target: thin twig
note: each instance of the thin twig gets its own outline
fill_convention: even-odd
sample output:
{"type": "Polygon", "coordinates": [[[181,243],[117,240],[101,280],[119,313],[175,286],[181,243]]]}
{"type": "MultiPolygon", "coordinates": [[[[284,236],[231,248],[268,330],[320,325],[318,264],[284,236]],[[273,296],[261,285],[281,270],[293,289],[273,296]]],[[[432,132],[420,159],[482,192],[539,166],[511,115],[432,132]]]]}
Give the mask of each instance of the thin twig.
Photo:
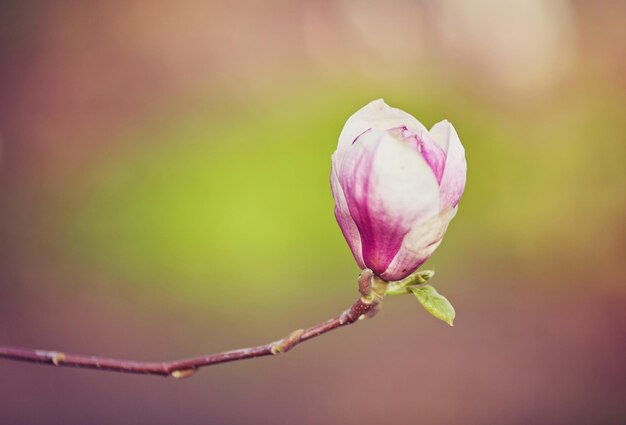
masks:
{"type": "Polygon", "coordinates": [[[58,366],[84,368],[138,374],[169,376],[179,379],[189,377],[199,368],[229,362],[277,354],[287,352],[302,342],[309,340],[343,326],[351,324],[361,318],[371,317],[377,311],[382,297],[378,296],[370,296],[365,294],[342,314],[323,323],[304,329],[296,330],[283,339],[259,346],[222,352],[200,357],[164,362],[151,362],[133,361],[67,353],[55,351],[38,350],[16,347],[0,346],[0,358],[58,366]]]}

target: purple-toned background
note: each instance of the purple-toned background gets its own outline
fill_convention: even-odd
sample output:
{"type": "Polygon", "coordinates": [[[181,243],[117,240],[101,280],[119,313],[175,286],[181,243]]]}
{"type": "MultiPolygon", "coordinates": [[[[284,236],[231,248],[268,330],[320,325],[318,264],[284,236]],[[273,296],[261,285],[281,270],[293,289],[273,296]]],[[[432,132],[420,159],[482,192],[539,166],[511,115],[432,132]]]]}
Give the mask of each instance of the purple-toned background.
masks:
{"type": "Polygon", "coordinates": [[[173,359],[266,342],[339,313],[355,299],[358,270],[334,220],[329,183],[330,160],[341,126],[352,112],[376,97],[416,115],[427,127],[445,118],[453,122],[468,152],[467,190],[441,247],[423,267],[437,270],[433,284],[454,303],[458,315],[453,329],[429,316],[412,297],[389,298],[380,316],[299,346],[287,355],[217,366],[180,381],[0,361],[0,424],[210,423],[215,424],[530,424],[622,424],[626,419],[626,304],[624,259],[626,254],[625,143],[626,7],[619,1],[438,2],[390,0],[385,2],[272,0],[263,2],[20,1],[0,3],[0,345],[15,345],[147,360],[173,359]]]}

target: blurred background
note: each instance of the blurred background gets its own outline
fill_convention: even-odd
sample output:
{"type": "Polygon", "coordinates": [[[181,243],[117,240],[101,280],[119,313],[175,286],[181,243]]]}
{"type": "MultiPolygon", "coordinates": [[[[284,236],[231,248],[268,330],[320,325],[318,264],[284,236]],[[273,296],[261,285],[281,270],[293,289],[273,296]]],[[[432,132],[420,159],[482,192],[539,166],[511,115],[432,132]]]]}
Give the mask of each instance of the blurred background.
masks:
{"type": "Polygon", "coordinates": [[[329,183],[330,158],[346,118],[376,97],[413,114],[428,127],[445,118],[453,122],[466,148],[469,171],[466,192],[443,244],[424,267],[437,271],[433,283],[458,310],[454,329],[433,318],[411,297],[390,298],[378,317],[303,345],[285,356],[215,366],[182,381],[0,361],[0,424],[170,424],[174,423],[253,424],[617,424],[626,422],[625,166],[626,152],[626,3],[622,1],[404,1],[321,0],[315,1],[96,1],[5,1],[0,4],[0,345],[16,345],[145,360],[173,359],[267,342],[335,315],[355,301],[358,270],[334,219],[329,183]]]}

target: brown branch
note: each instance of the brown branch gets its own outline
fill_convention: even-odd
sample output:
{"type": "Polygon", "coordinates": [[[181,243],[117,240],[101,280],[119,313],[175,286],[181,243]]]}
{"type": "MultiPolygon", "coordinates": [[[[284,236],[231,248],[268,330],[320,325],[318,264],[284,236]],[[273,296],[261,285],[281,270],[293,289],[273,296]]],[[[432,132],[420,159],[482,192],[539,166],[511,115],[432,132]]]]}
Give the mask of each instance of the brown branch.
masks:
{"type": "Polygon", "coordinates": [[[325,322],[305,329],[296,330],[283,339],[259,346],[222,352],[200,357],[164,362],[151,362],[133,361],[67,353],[52,351],[38,350],[16,347],[6,347],[0,346],[0,358],[58,366],[73,367],[129,373],[169,376],[179,379],[189,377],[199,368],[229,362],[277,354],[286,352],[303,342],[314,338],[338,328],[351,324],[361,318],[372,317],[378,310],[383,295],[372,293],[366,289],[360,291],[364,294],[349,308],[340,315],[325,322]]]}

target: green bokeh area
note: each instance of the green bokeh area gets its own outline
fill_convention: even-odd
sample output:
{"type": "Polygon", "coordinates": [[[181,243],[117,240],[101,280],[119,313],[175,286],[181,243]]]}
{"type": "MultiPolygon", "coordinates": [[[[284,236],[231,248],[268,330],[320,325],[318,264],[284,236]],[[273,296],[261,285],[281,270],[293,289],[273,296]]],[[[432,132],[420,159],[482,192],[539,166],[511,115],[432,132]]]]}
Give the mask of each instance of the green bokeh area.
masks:
{"type": "Polygon", "coordinates": [[[409,86],[382,89],[353,83],[314,87],[298,83],[294,92],[231,105],[197,107],[125,136],[116,153],[99,162],[72,187],[75,202],[64,218],[63,250],[70,261],[139,285],[158,286],[187,302],[212,303],[211,293],[219,292],[218,301],[236,295],[238,305],[260,301],[279,306],[303,290],[303,285],[314,285],[317,295],[336,289],[337,282],[355,278],[357,268],[336,224],[329,184],[330,160],[341,127],[350,114],[369,101],[384,94],[387,102],[410,112],[429,127],[445,117],[453,122],[466,148],[469,172],[466,192],[444,243],[426,266],[458,268],[501,257],[508,267],[521,272],[576,265],[584,261],[602,261],[601,256],[578,248],[583,245],[609,248],[618,241],[603,236],[604,228],[618,222],[625,205],[622,198],[610,195],[618,190],[624,174],[617,155],[603,158],[601,164],[593,154],[616,146],[612,137],[620,126],[619,99],[595,86],[603,95],[591,98],[582,91],[556,100],[560,105],[503,107],[476,94],[436,85],[406,91],[409,86]]]}
{"type": "Polygon", "coordinates": [[[173,119],[156,130],[150,129],[133,136],[130,149],[121,151],[118,157],[98,165],[81,185],[76,209],[69,214],[66,230],[68,247],[86,263],[138,284],[158,285],[206,303],[212,291],[219,291],[221,299],[234,294],[241,303],[262,297],[278,302],[303,288],[296,282],[327,281],[338,267],[352,276],[357,270],[335,222],[329,183],[330,159],[341,124],[337,111],[321,104],[308,104],[306,109],[284,104],[269,110],[263,105],[242,108],[231,114],[202,111],[173,119]]]}

